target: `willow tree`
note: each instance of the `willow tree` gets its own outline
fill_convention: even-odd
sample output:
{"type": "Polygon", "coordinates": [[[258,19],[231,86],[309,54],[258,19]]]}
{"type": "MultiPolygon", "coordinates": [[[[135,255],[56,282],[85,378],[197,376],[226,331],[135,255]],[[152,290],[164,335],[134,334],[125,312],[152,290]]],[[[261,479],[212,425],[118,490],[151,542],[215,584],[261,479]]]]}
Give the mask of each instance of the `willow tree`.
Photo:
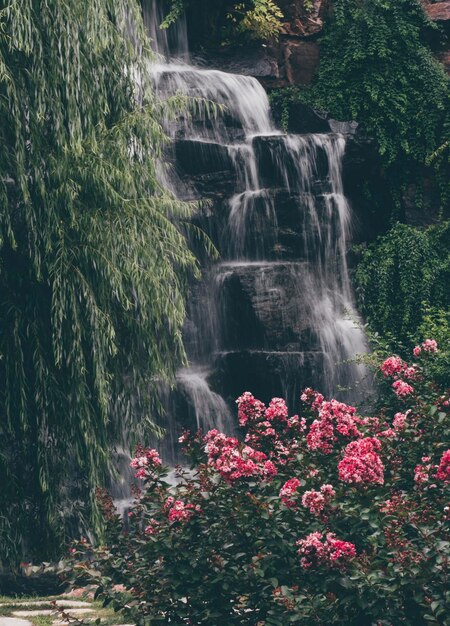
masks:
{"type": "Polygon", "coordinates": [[[131,399],[139,399],[143,411],[154,376],[170,376],[183,353],[180,333],[184,315],[184,295],[187,277],[197,267],[187,245],[183,228],[191,207],[176,201],[158,182],[156,169],[166,140],[160,120],[175,110],[176,102],[159,102],[152,92],[148,69],[151,53],[144,33],[137,0],[10,0],[0,12],[0,516],[0,563],[13,560],[25,543],[37,557],[58,553],[67,528],[68,488],[71,498],[84,498],[103,477],[108,461],[108,447],[130,416],[131,399]]]}

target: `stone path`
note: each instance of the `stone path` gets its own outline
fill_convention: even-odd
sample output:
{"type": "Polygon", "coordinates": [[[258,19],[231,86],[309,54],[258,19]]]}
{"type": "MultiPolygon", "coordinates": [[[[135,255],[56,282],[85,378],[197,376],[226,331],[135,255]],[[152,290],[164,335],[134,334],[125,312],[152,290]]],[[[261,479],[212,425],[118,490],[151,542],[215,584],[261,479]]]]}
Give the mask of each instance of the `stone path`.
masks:
{"type": "Polygon", "coordinates": [[[15,618],[7,617],[0,617],[0,626],[32,626],[31,622],[27,620],[15,618]]]}
{"type": "MultiPolygon", "coordinates": [[[[17,601],[10,599],[12,601],[2,602],[0,606],[10,608],[10,616],[0,617],[0,626],[33,626],[32,621],[23,618],[31,618],[41,616],[54,616],[52,626],[69,626],[68,622],[64,621],[54,608],[49,608],[54,600],[21,600],[17,601]],[[19,607],[27,607],[22,609],[19,607]]],[[[95,613],[96,609],[91,603],[86,601],[57,598],[55,601],[57,606],[74,616],[85,616],[91,619],[95,619],[95,613]]],[[[123,624],[117,626],[135,626],[132,624],[123,624]]]]}
{"type": "MultiPolygon", "coordinates": [[[[38,601],[17,601],[11,600],[11,602],[3,602],[1,606],[7,606],[12,605],[17,607],[24,606],[38,606],[49,605],[51,601],[40,600],[38,601]]],[[[65,607],[74,607],[72,608],[81,607],[91,607],[91,603],[83,601],[73,600],[56,599],[55,601],[58,606],[65,607]]]]}

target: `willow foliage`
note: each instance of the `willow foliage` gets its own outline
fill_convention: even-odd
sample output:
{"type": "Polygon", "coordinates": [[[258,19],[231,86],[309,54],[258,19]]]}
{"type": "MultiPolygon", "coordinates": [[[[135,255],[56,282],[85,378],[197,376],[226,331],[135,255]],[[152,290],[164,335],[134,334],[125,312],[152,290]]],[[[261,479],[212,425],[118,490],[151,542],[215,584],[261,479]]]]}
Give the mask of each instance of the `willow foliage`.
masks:
{"type": "Polygon", "coordinates": [[[169,376],[183,355],[181,339],[186,277],[197,267],[180,225],[188,217],[191,207],[177,201],[157,183],[156,166],[166,139],[160,120],[173,113],[180,102],[158,102],[152,91],[147,67],[152,55],[146,44],[138,3],[133,0],[11,0],[0,12],[0,528],[1,561],[11,561],[28,544],[38,556],[49,555],[49,545],[57,552],[68,525],[67,493],[82,499],[102,477],[107,463],[107,447],[130,416],[131,401],[145,407],[152,375],[169,376]]]}

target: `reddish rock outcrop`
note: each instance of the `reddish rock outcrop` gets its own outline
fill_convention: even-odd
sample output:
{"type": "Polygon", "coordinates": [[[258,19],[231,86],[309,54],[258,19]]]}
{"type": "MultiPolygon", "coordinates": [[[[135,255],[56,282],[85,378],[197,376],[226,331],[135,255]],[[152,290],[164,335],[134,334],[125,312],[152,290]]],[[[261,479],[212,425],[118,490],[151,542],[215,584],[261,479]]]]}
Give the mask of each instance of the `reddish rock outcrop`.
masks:
{"type": "Polygon", "coordinates": [[[324,17],[328,9],[329,0],[312,0],[311,6],[304,1],[280,0],[278,3],[284,15],[283,30],[283,35],[302,37],[310,37],[316,35],[322,31],[324,17]]]}
{"type": "Polygon", "coordinates": [[[445,69],[448,74],[450,74],[450,50],[449,50],[438,53],[437,55],[436,55],[439,61],[443,64],[445,69]]]}
{"type": "MultiPolygon", "coordinates": [[[[422,0],[423,7],[429,18],[443,27],[443,29],[447,36],[447,41],[450,41],[450,0],[445,0],[438,2],[433,2],[430,0],[422,0]]],[[[437,59],[444,65],[446,72],[450,74],[450,51],[448,43],[445,49],[439,49],[443,45],[441,41],[436,47],[438,49],[435,54],[437,59]]]]}
{"type": "Polygon", "coordinates": [[[320,55],[319,46],[316,41],[293,41],[285,42],[283,52],[285,63],[285,74],[288,84],[294,84],[307,85],[311,83],[318,68],[320,55]]]}
{"type": "Polygon", "coordinates": [[[450,21],[450,0],[446,0],[441,2],[435,2],[425,1],[424,6],[425,10],[428,15],[433,21],[442,22],[450,21]]]}

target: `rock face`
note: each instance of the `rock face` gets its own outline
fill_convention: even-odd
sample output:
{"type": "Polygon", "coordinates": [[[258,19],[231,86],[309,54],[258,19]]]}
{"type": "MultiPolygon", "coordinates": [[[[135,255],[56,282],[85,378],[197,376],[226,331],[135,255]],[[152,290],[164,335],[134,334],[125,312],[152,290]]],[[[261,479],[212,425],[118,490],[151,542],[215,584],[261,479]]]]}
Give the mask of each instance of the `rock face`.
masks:
{"type": "Polygon", "coordinates": [[[305,37],[311,37],[320,33],[323,27],[323,22],[330,9],[330,2],[327,0],[313,0],[310,2],[287,0],[278,0],[278,4],[283,12],[284,16],[284,34],[289,35],[305,37]]]}
{"type": "Polygon", "coordinates": [[[291,407],[295,407],[302,390],[307,386],[321,386],[321,373],[323,369],[323,355],[319,352],[288,352],[247,350],[249,351],[228,352],[217,356],[215,364],[215,372],[210,381],[218,388],[226,399],[231,402],[242,393],[243,389],[251,389],[256,398],[270,398],[282,395],[291,407]]]}
{"type": "MultiPolygon", "coordinates": [[[[333,267],[342,253],[331,242],[338,241],[345,226],[340,221],[339,202],[344,201],[336,176],[334,151],[342,139],[330,132],[330,123],[320,119],[329,132],[325,134],[288,135],[275,133],[255,136],[233,146],[179,138],[175,151],[179,175],[193,185],[212,201],[197,214],[195,221],[210,237],[221,254],[220,262],[205,267],[202,281],[192,286],[184,341],[192,363],[207,363],[208,372],[194,370],[183,375],[178,396],[172,399],[173,413],[194,416],[193,406],[218,402],[208,387],[231,407],[234,399],[247,388],[264,401],[275,395],[284,395],[291,406],[296,407],[301,389],[306,386],[328,384],[324,381],[326,340],[321,334],[320,325],[333,324],[333,319],[324,319],[336,305],[328,301],[336,287],[324,288],[322,281],[327,281],[325,267],[333,267]],[[245,185],[255,175],[254,188],[245,185]],[[193,398],[193,384],[197,389],[193,398]]],[[[360,141],[352,125],[338,130],[348,130],[349,153],[345,163],[348,170],[358,172],[364,157],[360,153],[360,141]]],[[[312,110],[304,112],[314,123],[318,122],[312,110]]]]}
{"type": "Polygon", "coordinates": [[[284,43],[283,47],[283,51],[285,66],[285,76],[288,84],[301,85],[307,85],[311,84],[319,66],[319,46],[317,42],[309,41],[293,41],[284,43]]]}
{"type": "Polygon", "coordinates": [[[433,2],[427,1],[423,4],[426,12],[431,19],[438,22],[450,22],[450,1],[446,0],[441,2],[433,2]]]}
{"type": "MultiPolygon", "coordinates": [[[[283,27],[277,42],[263,45],[257,43],[245,45],[245,49],[227,46],[213,53],[208,51],[208,64],[228,72],[254,76],[267,88],[279,88],[291,85],[309,85],[313,80],[319,66],[320,49],[317,39],[322,33],[324,22],[330,10],[330,0],[276,0],[284,16],[282,20],[283,27]]],[[[193,14],[189,25],[195,39],[201,40],[207,38],[207,32],[198,32],[199,16],[193,14]]]]}
{"type": "Polygon", "coordinates": [[[447,51],[440,52],[436,55],[438,59],[443,65],[447,73],[450,74],[450,50],[445,50],[447,51]]]}
{"type": "MultiPolygon", "coordinates": [[[[180,92],[218,102],[217,115],[211,116],[202,109],[171,126],[174,177],[171,186],[180,198],[190,186],[192,197],[205,198],[193,220],[208,235],[221,256],[213,259],[202,257],[202,280],[190,286],[183,337],[189,365],[178,372],[176,390],[167,389],[166,413],[170,432],[174,437],[180,425],[206,430],[213,427],[230,432],[236,424],[231,411],[235,398],[248,388],[266,402],[273,396],[284,396],[294,413],[299,407],[300,390],[315,383],[326,394],[349,400],[356,399],[350,387],[365,375],[364,367],[350,360],[367,349],[363,331],[357,326],[347,264],[347,253],[351,235],[352,213],[343,190],[342,165],[346,142],[342,132],[355,134],[352,125],[343,126],[323,118],[304,106],[298,109],[298,133],[282,133],[273,122],[269,100],[261,84],[261,76],[271,72],[275,80],[310,80],[312,74],[303,63],[307,51],[314,63],[318,62],[316,35],[320,26],[318,12],[323,3],[316,3],[315,24],[304,29],[304,36],[285,33],[278,49],[278,70],[270,60],[270,50],[262,48],[258,81],[251,66],[250,76],[217,71],[217,67],[171,63],[156,66],[155,83],[162,97],[180,92]]],[[[220,68],[244,72],[242,50],[227,52],[220,68]]],[[[285,5],[300,20],[299,2],[285,5]]]]}
{"type": "Polygon", "coordinates": [[[442,29],[445,34],[445,41],[438,37],[434,45],[436,57],[443,65],[447,73],[450,73],[450,0],[434,2],[430,0],[422,0],[423,7],[428,17],[442,27],[442,29]]]}

